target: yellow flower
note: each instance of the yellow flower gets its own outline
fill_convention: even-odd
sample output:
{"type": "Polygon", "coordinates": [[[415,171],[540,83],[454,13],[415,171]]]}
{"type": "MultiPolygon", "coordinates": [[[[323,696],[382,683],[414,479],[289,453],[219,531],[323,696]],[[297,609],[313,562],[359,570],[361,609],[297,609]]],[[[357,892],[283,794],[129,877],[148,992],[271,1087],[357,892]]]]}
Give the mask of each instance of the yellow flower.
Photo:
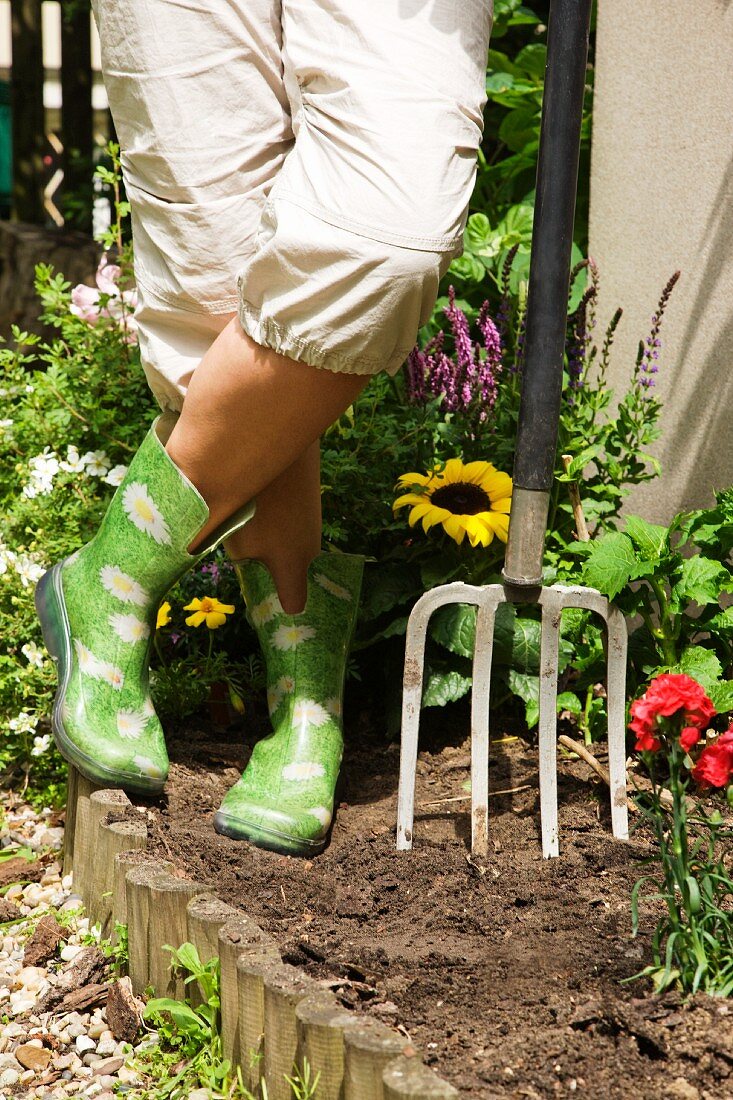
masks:
{"type": "Polygon", "coordinates": [[[425,532],[440,523],[446,533],[460,545],[467,534],[472,546],[488,546],[496,535],[503,542],[507,541],[512,488],[512,481],[508,474],[498,471],[490,462],[476,461],[465,464],[458,457],[448,460],[442,470],[439,466],[427,474],[409,473],[400,476],[397,490],[409,490],[406,494],[398,497],[392,506],[395,512],[400,508],[410,506],[409,525],[414,526],[421,521],[425,532]]]}
{"type": "Polygon", "coordinates": [[[157,614],[156,625],[156,630],[157,630],[168,624],[171,620],[171,604],[166,600],[160,607],[157,614]]]}
{"type": "Polygon", "coordinates": [[[194,613],[186,618],[185,624],[196,627],[205,622],[209,629],[216,629],[225,623],[226,615],[234,613],[234,606],[221,603],[217,598],[205,597],[201,599],[195,598],[189,604],[184,606],[184,610],[192,610],[194,613]]]}

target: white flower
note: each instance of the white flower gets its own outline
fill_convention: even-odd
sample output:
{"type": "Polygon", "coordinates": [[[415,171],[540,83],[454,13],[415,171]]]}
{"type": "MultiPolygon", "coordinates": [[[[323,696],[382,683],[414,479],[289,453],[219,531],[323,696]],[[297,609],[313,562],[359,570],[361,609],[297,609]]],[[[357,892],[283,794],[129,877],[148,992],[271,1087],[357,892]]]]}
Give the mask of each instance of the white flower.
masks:
{"type": "Polygon", "coordinates": [[[97,675],[116,690],[121,690],[124,683],[124,673],[120,668],[106,661],[99,662],[99,671],[97,675]]]}
{"type": "Polygon", "coordinates": [[[284,676],[268,687],[267,694],[268,709],[271,715],[278,709],[285,695],[292,694],[295,688],[295,683],[293,678],[288,676],[284,676]]]}
{"type": "Polygon", "coordinates": [[[142,755],[134,755],[133,762],[142,773],[156,779],[163,778],[163,771],[149,758],[142,755]]]}
{"type": "Polygon", "coordinates": [[[104,482],[116,487],[120,485],[124,479],[128,469],[128,467],[124,465],[115,465],[102,479],[104,482]]]}
{"type": "Polygon", "coordinates": [[[84,674],[96,677],[100,677],[102,663],[93,653],[90,649],[77,639],[72,639],[75,649],[80,670],[84,674]]]}
{"type": "Polygon", "coordinates": [[[323,706],[315,701],[307,699],[298,699],[294,706],[292,720],[294,726],[302,727],[309,726],[319,727],[330,720],[330,716],[323,706]]]}
{"type": "Polygon", "coordinates": [[[30,459],[29,464],[32,473],[32,477],[39,479],[51,479],[58,473],[60,466],[58,456],[47,446],[42,453],[30,459]]]}
{"type": "Polygon", "coordinates": [[[340,717],[342,713],[342,703],[340,697],[333,697],[326,701],[324,705],[327,711],[334,717],[340,717]]]}
{"type": "Polygon", "coordinates": [[[325,774],[325,769],[322,764],[315,762],[302,762],[286,765],[282,770],[282,777],[287,780],[298,781],[306,781],[311,779],[322,778],[325,774]]]}
{"type": "Polygon", "coordinates": [[[14,422],[12,419],[6,418],[4,419],[0,419],[0,429],[6,429],[12,426],[14,422]]]}
{"type": "Polygon", "coordinates": [[[151,696],[146,696],[142,706],[142,712],[146,717],[150,717],[156,714],[151,696]]]}
{"type": "Polygon", "coordinates": [[[67,447],[67,455],[66,460],[60,462],[60,468],[65,471],[73,473],[80,472],[85,468],[85,461],[80,457],[78,449],[74,444],[67,447]]]}
{"type": "Polygon", "coordinates": [[[51,478],[39,477],[33,479],[22,487],[22,495],[29,499],[32,499],[39,495],[45,495],[51,492],[53,488],[53,482],[51,478]]]}
{"type": "Polygon", "coordinates": [[[312,627],[306,626],[300,626],[296,624],[283,624],[274,631],[272,638],[272,643],[278,649],[285,651],[295,649],[302,642],[314,637],[316,632],[312,627]]]}
{"type": "Polygon", "coordinates": [[[336,583],[322,573],[316,573],[313,578],[322,588],[331,594],[343,600],[348,601],[352,599],[351,593],[344,587],[336,583]]]}
{"type": "Polygon", "coordinates": [[[272,620],[278,613],[282,613],[277,596],[271,595],[258,604],[249,609],[250,618],[254,627],[257,628],[272,620]]]}
{"type": "Polygon", "coordinates": [[[148,637],[150,633],[149,625],[133,614],[114,613],[109,616],[110,624],[115,632],[124,642],[133,643],[137,642],[148,637]]]}
{"type": "Polygon", "coordinates": [[[117,715],[117,729],[120,736],[124,740],[137,740],[141,735],[147,722],[148,718],[144,713],[135,711],[130,709],[121,709],[117,715]]]}
{"type": "Polygon", "coordinates": [[[100,571],[100,578],[103,585],[109,592],[124,602],[132,603],[138,606],[145,606],[149,601],[149,597],[140,584],[117,567],[112,565],[104,565],[100,571]]]}
{"type": "Polygon", "coordinates": [[[306,812],[316,818],[325,829],[330,825],[332,814],[328,808],[321,806],[309,808],[306,812]]]}
{"type": "Polygon", "coordinates": [[[19,575],[23,588],[27,587],[31,584],[37,583],[43,575],[45,571],[44,567],[39,564],[28,557],[17,558],[14,564],[16,573],[19,575]]]}
{"type": "Polygon", "coordinates": [[[17,555],[12,551],[3,546],[0,550],[0,575],[1,575],[7,572],[9,567],[13,566],[14,568],[17,560],[17,555]]]}
{"type": "Polygon", "coordinates": [[[44,666],[44,653],[33,641],[22,646],[21,650],[22,654],[26,657],[30,665],[40,668],[44,666]]]}
{"type": "Polygon", "coordinates": [[[88,474],[101,477],[107,473],[110,467],[110,461],[106,451],[91,451],[85,453],[80,460],[83,464],[88,474]]]}
{"type": "Polygon", "coordinates": [[[38,723],[38,717],[35,716],[24,710],[22,710],[17,716],[8,722],[9,728],[15,732],[20,733],[30,733],[34,731],[38,723]]]}
{"type": "Polygon", "coordinates": [[[150,536],[159,544],[171,544],[170,533],[161,513],[144,484],[137,482],[133,482],[124,490],[123,499],[123,506],[128,517],[137,528],[150,536]]]}
{"type": "Polygon", "coordinates": [[[50,735],[47,734],[42,736],[35,736],[33,747],[31,750],[31,756],[40,756],[48,750],[51,740],[50,735]]]}

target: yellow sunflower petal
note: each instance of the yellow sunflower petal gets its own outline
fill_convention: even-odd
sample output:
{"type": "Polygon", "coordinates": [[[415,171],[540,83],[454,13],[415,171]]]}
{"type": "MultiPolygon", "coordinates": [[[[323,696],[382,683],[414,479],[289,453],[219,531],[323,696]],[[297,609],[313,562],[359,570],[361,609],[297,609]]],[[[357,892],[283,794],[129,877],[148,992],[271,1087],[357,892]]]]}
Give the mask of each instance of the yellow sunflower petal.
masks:
{"type": "Polygon", "coordinates": [[[430,483],[431,476],[414,472],[401,475],[399,476],[398,483],[400,487],[406,487],[415,484],[424,486],[430,483]]]}
{"type": "Polygon", "coordinates": [[[464,465],[463,472],[463,480],[472,483],[482,485],[482,479],[488,475],[496,472],[496,468],[491,463],[484,461],[474,461],[464,465]]]}
{"type": "Polygon", "coordinates": [[[465,524],[462,517],[450,515],[442,521],[444,529],[449,536],[459,545],[463,542],[466,532],[465,524]]]}
{"type": "Polygon", "coordinates": [[[483,513],[465,517],[465,525],[472,546],[474,547],[479,543],[484,546],[488,546],[493,539],[493,532],[483,520],[483,513]]]}
{"type": "Polygon", "coordinates": [[[488,495],[491,501],[505,497],[510,496],[512,491],[512,480],[508,474],[498,471],[493,471],[492,473],[488,473],[481,479],[481,486],[488,495]]]}
{"type": "Polygon", "coordinates": [[[402,507],[413,504],[418,504],[428,499],[426,496],[414,493],[409,493],[396,499],[392,506],[394,512],[395,511],[402,507]]]}
{"type": "Polygon", "coordinates": [[[464,480],[463,474],[464,468],[462,461],[457,458],[452,458],[447,461],[442,472],[442,476],[445,482],[458,482],[464,480]]]}
{"type": "Polygon", "coordinates": [[[413,526],[428,513],[435,509],[428,500],[423,499],[419,503],[415,504],[411,510],[409,520],[410,525],[413,526]]]}
{"type": "Polygon", "coordinates": [[[509,514],[511,507],[511,497],[504,497],[491,502],[491,512],[509,514]]]}
{"type": "Polygon", "coordinates": [[[501,541],[506,542],[508,537],[509,521],[509,516],[498,513],[486,513],[490,518],[488,521],[498,537],[501,541]]]}

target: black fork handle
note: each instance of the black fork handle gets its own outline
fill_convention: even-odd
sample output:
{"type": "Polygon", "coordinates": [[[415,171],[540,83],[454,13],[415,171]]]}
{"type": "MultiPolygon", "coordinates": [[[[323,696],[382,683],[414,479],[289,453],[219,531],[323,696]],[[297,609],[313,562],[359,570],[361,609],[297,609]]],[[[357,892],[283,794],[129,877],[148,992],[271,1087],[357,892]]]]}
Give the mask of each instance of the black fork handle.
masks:
{"type": "Polygon", "coordinates": [[[572,240],[576,200],[581,126],[592,0],[551,0],[548,28],[548,52],[542,108],[530,266],[522,389],[513,479],[514,487],[504,578],[507,582],[526,587],[540,585],[549,496],[553,481],[559,422],[572,240]]]}

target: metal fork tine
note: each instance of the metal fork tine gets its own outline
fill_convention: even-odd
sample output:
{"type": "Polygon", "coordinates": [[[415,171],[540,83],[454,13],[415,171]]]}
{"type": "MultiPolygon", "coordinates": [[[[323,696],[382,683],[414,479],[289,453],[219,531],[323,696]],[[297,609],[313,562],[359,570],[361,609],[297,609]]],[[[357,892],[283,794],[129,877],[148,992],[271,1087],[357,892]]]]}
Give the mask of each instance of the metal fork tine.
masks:
{"type": "Polygon", "coordinates": [[[558,678],[559,640],[561,620],[562,597],[548,588],[543,590],[541,598],[542,606],[540,661],[539,707],[539,776],[540,810],[543,857],[548,858],[559,856],[557,780],[557,711],[556,707],[558,678]]]}
{"type": "Polygon", "coordinates": [[[489,749],[490,680],[491,674],[495,618],[498,601],[487,590],[486,597],[478,607],[474,652],[471,709],[471,801],[472,809],[471,832],[471,850],[473,855],[483,857],[488,856],[488,783],[489,749]]]}
{"type": "Polygon", "coordinates": [[[626,762],[625,731],[626,727],[625,686],[628,643],[628,633],[623,613],[615,606],[609,603],[606,617],[608,642],[607,669],[607,687],[608,747],[611,812],[613,836],[626,841],[629,835],[626,784],[626,762]]]}

